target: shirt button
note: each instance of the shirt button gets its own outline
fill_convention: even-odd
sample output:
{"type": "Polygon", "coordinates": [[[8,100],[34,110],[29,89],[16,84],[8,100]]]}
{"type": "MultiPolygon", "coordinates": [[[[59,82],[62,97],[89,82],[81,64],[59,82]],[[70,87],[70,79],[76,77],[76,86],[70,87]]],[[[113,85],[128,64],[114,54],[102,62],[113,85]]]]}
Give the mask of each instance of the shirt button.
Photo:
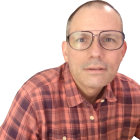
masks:
{"type": "Polygon", "coordinates": [[[64,135],[63,140],[66,140],[66,136],[65,137],[64,135]]]}
{"type": "Polygon", "coordinates": [[[90,116],[90,120],[94,120],[94,116],[90,116]]]}
{"type": "Polygon", "coordinates": [[[106,100],[101,100],[101,104],[102,103],[106,100]]]}

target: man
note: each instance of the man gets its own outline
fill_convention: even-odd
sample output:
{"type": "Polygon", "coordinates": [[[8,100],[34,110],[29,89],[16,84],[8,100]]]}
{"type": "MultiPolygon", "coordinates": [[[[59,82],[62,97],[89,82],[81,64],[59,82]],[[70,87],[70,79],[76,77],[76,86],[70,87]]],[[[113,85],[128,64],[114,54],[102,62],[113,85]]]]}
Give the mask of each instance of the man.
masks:
{"type": "Polygon", "coordinates": [[[92,1],[86,3],[78,8],[69,18],[67,28],[67,41],[62,42],[62,49],[64,58],[66,62],[59,67],[51,69],[38,73],[26,82],[21,88],[17,94],[13,102],[9,112],[5,120],[0,129],[0,140],[54,140],[58,139],[69,140],[127,140],[131,140],[133,136],[140,138],[140,86],[133,80],[121,74],[117,73],[120,64],[125,54],[127,47],[123,30],[121,17],[117,11],[109,4],[103,1],[92,1]]]}

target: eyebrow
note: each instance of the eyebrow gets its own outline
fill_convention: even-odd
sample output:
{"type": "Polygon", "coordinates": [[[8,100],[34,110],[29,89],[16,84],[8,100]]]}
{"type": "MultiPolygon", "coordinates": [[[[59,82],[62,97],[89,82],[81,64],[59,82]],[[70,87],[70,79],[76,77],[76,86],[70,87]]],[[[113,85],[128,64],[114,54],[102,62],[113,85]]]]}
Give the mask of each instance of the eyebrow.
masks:
{"type": "Polygon", "coordinates": [[[85,31],[83,31],[85,32],[81,32],[80,35],[84,35],[91,32],[85,31]]]}
{"type": "Polygon", "coordinates": [[[105,34],[102,36],[113,36],[118,38],[120,37],[116,34],[105,34]]]}

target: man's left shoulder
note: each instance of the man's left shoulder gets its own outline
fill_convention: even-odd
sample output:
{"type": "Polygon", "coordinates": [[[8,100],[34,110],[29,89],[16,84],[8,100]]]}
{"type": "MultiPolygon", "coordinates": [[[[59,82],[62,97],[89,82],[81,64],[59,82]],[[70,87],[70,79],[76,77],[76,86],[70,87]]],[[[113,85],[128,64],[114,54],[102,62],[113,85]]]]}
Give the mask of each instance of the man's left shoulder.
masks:
{"type": "Polygon", "coordinates": [[[131,78],[127,76],[120,73],[117,73],[116,78],[115,76],[115,80],[117,80],[119,85],[124,89],[122,90],[129,91],[139,91],[140,94],[140,85],[135,81],[131,78]]]}

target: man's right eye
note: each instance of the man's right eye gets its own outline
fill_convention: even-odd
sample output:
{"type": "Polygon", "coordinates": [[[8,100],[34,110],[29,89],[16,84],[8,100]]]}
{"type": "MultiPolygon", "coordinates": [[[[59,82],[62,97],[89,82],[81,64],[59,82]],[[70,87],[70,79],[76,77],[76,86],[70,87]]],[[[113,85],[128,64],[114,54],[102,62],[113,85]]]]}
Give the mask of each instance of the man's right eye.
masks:
{"type": "Polygon", "coordinates": [[[83,38],[79,38],[81,39],[77,39],[77,42],[83,42],[87,41],[83,38]]]}

